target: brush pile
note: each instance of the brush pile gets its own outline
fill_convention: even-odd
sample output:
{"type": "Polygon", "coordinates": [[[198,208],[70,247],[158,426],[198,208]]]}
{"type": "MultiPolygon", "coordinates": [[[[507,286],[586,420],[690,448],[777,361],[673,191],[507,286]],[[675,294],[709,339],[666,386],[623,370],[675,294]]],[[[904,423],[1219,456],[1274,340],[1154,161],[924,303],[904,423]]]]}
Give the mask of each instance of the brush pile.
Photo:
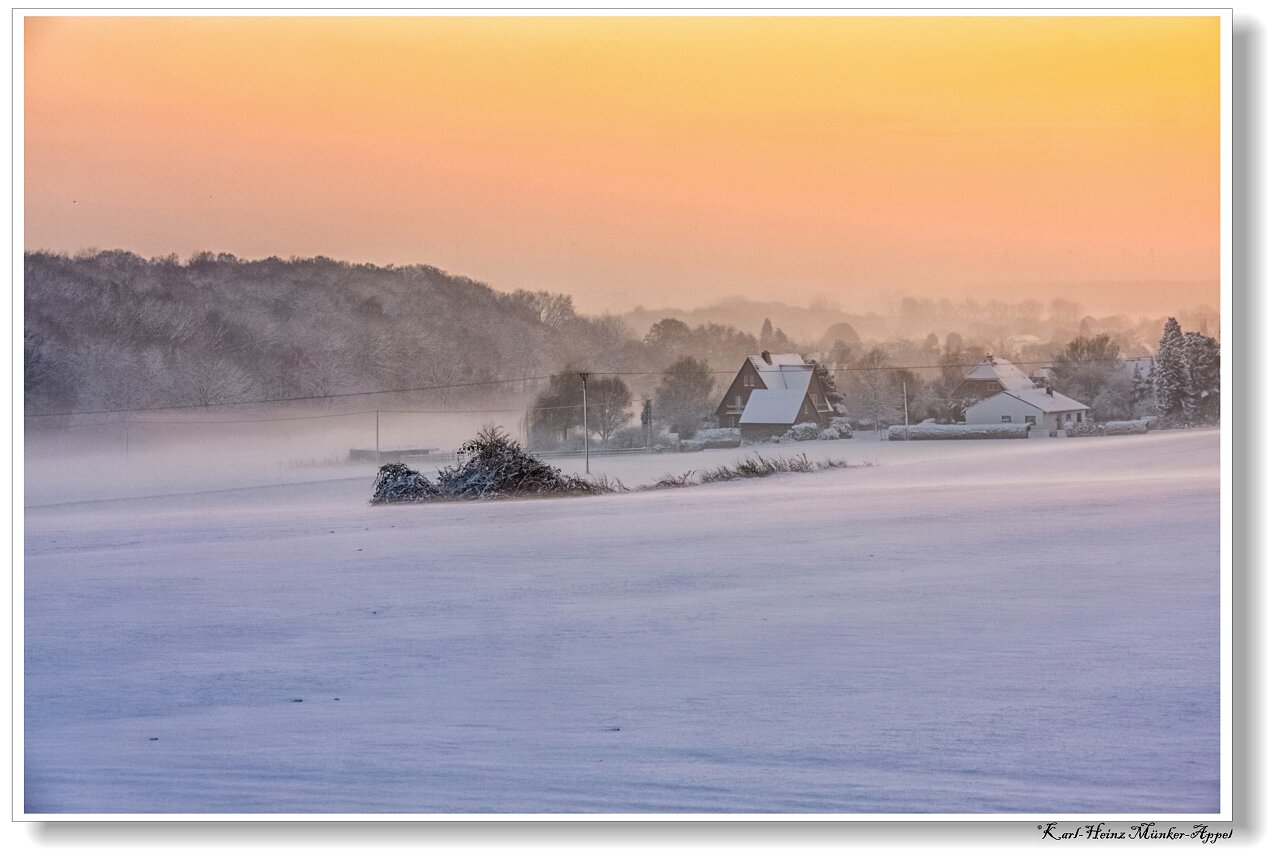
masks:
{"type": "Polygon", "coordinates": [[[423,475],[409,468],[404,463],[390,463],[382,466],[377,473],[374,483],[374,494],[371,502],[375,504],[386,503],[403,503],[422,502],[437,499],[440,495],[439,490],[423,475]]]}
{"type": "Polygon", "coordinates": [[[597,484],[569,475],[531,455],[514,440],[497,428],[487,427],[459,449],[464,458],[459,464],[441,469],[434,484],[422,475],[398,463],[383,465],[376,477],[373,503],[416,502],[435,500],[469,500],[495,498],[597,494],[613,490],[602,484],[597,484]]]}

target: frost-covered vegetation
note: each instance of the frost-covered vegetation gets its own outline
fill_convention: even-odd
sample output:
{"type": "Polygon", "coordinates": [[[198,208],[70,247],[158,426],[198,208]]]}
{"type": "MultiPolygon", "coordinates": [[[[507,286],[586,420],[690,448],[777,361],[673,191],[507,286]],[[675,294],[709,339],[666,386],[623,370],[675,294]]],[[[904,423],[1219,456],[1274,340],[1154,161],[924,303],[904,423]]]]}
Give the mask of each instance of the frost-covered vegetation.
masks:
{"type": "MultiPolygon", "coordinates": [[[[401,463],[390,463],[382,466],[375,478],[372,504],[468,500],[510,497],[589,495],[632,491],[618,479],[587,480],[564,472],[536,458],[498,428],[486,428],[459,450],[466,457],[459,464],[441,469],[435,482],[401,463]]],[[[700,471],[688,471],[678,475],[665,475],[652,484],[638,489],[646,490],[769,476],[780,473],[804,473],[850,466],[843,459],[810,460],[803,454],[790,458],[767,458],[758,454],[734,463],[700,471]]]]}
{"type": "Polygon", "coordinates": [[[375,478],[372,503],[391,503],[422,502],[440,498],[441,490],[426,477],[402,463],[389,463],[382,466],[375,478]]]}
{"type": "Polygon", "coordinates": [[[1065,434],[1069,437],[1086,437],[1145,434],[1149,431],[1148,419],[1134,419],[1134,420],[1098,422],[1072,423],[1067,426],[1065,434]]]}
{"type": "Polygon", "coordinates": [[[680,439],[678,447],[681,452],[698,451],[708,449],[729,449],[741,446],[743,442],[741,431],[736,428],[704,428],[696,431],[691,439],[680,439]]]}
{"type": "MultiPolygon", "coordinates": [[[[811,473],[817,471],[851,467],[848,462],[842,459],[810,460],[803,454],[789,458],[768,458],[758,454],[733,463],[699,471],[689,471],[676,475],[665,475],[648,488],[653,489],[674,488],[733,480],[765,477],[781,473],[811,473]]],[[[873,463],[865,462],[855,467],[868,467],[873,463]]]]}
{"type": "Polygon", "coordinates": [[[907,427],[901,424],[889,426],[887,438],[891,441],[986,439],[1007,439],[1028,438],[1030,428],[1030,424],[920,424],[907,427]]]}
{"type": "Polygon", "coordinates": [[[613,490],[607,484],[590,482],[573,475],[568,475],[530,454],[515,441],[497,428],[486,428],[459,449],[464,459],[456,465],[441,469],[434,484],[422,475],[399,463],[383,465],[375,479],[373,503],[421,502],[435,500],[471,500],[492,498],[596,494],[613,490]]]}
{"type": "Polygon", "coordinates": [[[808,441],[821,439],[822,429],[815,423],[809,422],[794,424],[787,432],[786,437],[795,441],[808,441]]]}

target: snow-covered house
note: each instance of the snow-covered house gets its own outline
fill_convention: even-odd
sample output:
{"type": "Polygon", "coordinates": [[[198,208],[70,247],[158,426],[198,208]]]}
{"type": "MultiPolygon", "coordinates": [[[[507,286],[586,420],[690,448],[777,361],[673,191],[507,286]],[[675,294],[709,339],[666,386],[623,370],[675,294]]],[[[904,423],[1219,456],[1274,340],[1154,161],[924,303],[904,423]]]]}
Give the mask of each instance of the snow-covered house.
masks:
{"type": "Polygon", "coordinates": [[[807,364],[799,353],[774,354],[764,350],[759,356],[749,356],[730,385],[716,411],[720,427],[738,427],[747,435],[779,435],[795,424],[810,422],[826,427],[835,411],[826,396],[813,365],[807,364]]]}
{"type": "Polygon", "coordinates": [[[979,400],[1003,392],[1017,393],[1021,391],[1034,390],[1038,387],[1023,371],[1006,359],[989,355],[984,360],[969,371],[960,384],[952,393],[953,399],[966,400],[979,400]]]}
{"type": "Polygon", "coordinates": [[[1063,395],[1055,393],[1052,388],[1032,388],[1013,391],[1001,391],[966,408],[965,424],[991,424],[1002,423],[1031,424],[1031,432],[1045,434],[1065,429],[1068,423],[1081,423],[1085,420],[1089,407],[1063,395]]]}

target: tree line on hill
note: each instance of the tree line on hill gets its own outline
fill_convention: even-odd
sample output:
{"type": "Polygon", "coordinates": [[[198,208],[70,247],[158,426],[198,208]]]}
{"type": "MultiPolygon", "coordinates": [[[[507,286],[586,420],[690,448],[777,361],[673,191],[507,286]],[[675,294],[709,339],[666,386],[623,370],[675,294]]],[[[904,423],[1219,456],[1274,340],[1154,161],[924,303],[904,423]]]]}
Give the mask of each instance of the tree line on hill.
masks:
{"type": "MultiPolygon", "coordinates": [[[[832,399],[865,424],[901,421],[904,385],[910,419],[960,420],[963,406],[951,395],[971,365],[1010,347],[1009,338],[965,337],[955,331],[873,340],[843,320],[830,325],[817,341],[799,340],[764,318],[757,334],[712,321],[693,326],[671,316],[656,321],[639,337],[618,316],[581,316],[569,296],[541,291],[504,292],[433,267],[353,264],[325,258],[244,260],[227,254],[198,253],[184,262],[173,256],[148,259],[120,250],[69,255],[29,251],[24,258],[24,396],[27,413],[213,405],[251,400],[313,398],[322,403],[341,394],[459,384],[467,387],[397,396],[397,403],[461,404],[520,398],[530,409],[530,435],[551,444],[581,433],[582,371],[588,375],[588,429],[600,442],[638,442],[640,429],[632,425],[643,398],[651,402],[656,424],[687,435],[704,421],[744,357],[764,349],[809,355],[832,399]],[[548,376],[550,381],[488,385],[492,380],[548,376]]],[[[1216,418],[1216,342],[1201,333],[1166,333],[1151,367],[1123,365],[1121,355],[1147,351],[1131,334],[1095,333],[1082,323],[1081,334],[1064,345],[1032,344],[1033,358],[1052,359],[1051,381],[1064,393],[1094,407],[1098,416],[1125,417],[1149,413],[1187,422],[1216,418]]],[[[1053,307],[1063,317],[1073,310],[1069,304],[1053,307]]]]}

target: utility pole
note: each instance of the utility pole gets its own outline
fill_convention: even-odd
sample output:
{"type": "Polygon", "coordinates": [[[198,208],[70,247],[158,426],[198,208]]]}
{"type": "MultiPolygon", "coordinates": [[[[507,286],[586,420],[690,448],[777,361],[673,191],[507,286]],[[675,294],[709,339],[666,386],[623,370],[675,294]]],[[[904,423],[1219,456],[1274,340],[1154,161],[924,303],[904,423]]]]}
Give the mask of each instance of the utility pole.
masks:
{"type": "Polygon", "coordinates": [[[910,441],[909,426],[909,420],[907,398],[907,387],[904,379],[902,387],[903,391],[904,428],[906,435],[904,440],[910,441]]]}
{"type": "Polygon", "coordinates": [[[580,374],[582,385],[583,415],[584,443],[584,452],[585,472],[589,475],[589,438],[587,412],[587,383],[588,373],[584,372],[580,374]]]}
{"type": "Polygon", "coordinates": [[[652,401],[648,398],[644,398],[641,416],[642,426],[645,432],[646,444],[646,451],[652,454],[652,401]]]}

